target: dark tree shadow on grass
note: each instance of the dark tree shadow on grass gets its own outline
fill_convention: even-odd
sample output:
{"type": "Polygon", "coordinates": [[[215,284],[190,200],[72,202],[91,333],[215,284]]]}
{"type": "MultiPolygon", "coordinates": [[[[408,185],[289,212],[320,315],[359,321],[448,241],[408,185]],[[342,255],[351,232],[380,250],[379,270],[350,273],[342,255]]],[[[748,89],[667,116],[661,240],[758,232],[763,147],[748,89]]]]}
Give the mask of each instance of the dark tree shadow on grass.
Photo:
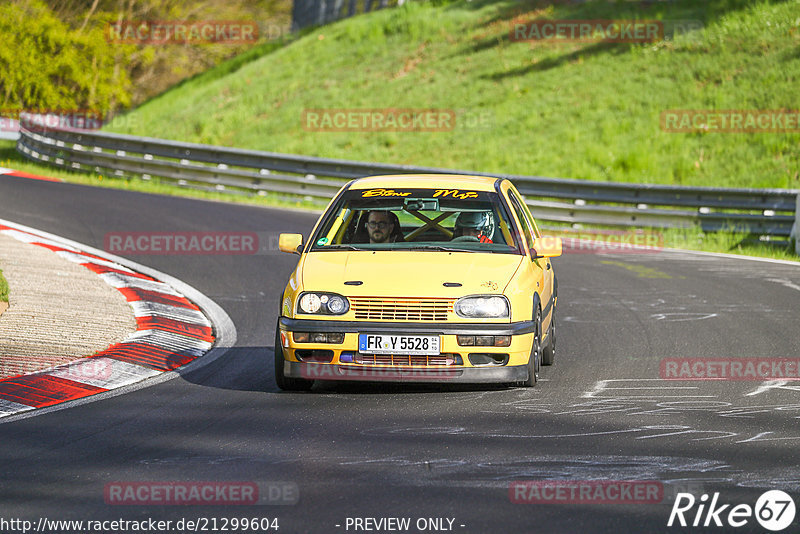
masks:
{"type": "Polygon", "coordinates": [[[617,43],[604,43],[595,44],[572,52],[555,57],[542,60],[522,67],[494,73],[489,75],[483,75],[481,78],[497,81],[507,78],[522,76],[536,72],[543,72],[578,60],[582,58],[586,58],[603,54],[621,55],[629,51],[630,45],[617,43]]]}
{"type": "MultiPolygon", "coordinates": [[[[471,28],[473,32],[484,28],[494,33],[482,37],[465,46],[453,55],[470,55],[486,51],[496,47],[513,45],[526,46],[527,42],[513,43],[510,36],[513,22],[526,22],[538,18],[535,13],[552,7],[551,13],[545,18],[572,20],[627,20],[631,19],[664,21],[666,26],[669,21],[694,21],[706,27],[731,12],[750,8],[753,3],[747,0],[711,0],[704,2],[693,0],[677,0],[669,2],[646,0],[635,2],[611,2],[605,0],[508,0],[499,2],[491,0],[473,0],[469,2],[458,2],[450,6],[450,9],[479,10],[491,5],[497,9],[494,14],[471,28]],[[503,32],[496,33],[492,25],[503,24],[503,32]]],[[[527,66],[483,77],[496,80],[516,76],[523,76],[532,72],[541,72],[564,64],[582,57],[589,57],[602,54],[618,55],[629,51],[638,44],[598,42],[574,51],[568,52],[557,58],[547,59],[527,66]]],[[[769,4],[780,4],[791,0],[771,0],[769,4]]]]}

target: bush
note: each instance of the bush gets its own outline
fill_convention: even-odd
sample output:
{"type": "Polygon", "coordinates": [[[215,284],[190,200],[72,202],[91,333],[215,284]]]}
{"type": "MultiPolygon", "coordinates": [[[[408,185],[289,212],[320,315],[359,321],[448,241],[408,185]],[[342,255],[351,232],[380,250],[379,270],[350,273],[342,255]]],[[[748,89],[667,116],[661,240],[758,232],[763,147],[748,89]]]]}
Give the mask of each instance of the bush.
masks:
{"type": "Polygon", "coordinates": [[[131,84],[126,71],[127,60],[124,48],[109,45],[100,27],[75,30],[62,21],[40,0],[15,0],[0,4],[0,33],[4,41],[0,49],[0,110],[60,110],[64,111],[91,110],[104,114],[117,107],[129,105],[131,84]]]}

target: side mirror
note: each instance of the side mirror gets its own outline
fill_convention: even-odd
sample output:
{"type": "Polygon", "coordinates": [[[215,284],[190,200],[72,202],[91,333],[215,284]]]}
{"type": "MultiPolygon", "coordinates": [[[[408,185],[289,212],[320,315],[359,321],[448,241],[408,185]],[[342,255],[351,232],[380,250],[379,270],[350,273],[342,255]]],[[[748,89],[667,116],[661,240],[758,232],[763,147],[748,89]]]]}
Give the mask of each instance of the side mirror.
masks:
{"type": "Polygon", "coordinates": [[[562,255],[562,239],[559,237],[555,237],[543,236],[534,240],[532,253],[534,258],[547,257],[556,257],[562,255]]]}
{"type": "Polygon", "coordinates": [[[300,254],[302,249],[303,239],[302,234],[295,234],[281,233],[279,236],[279,250],[287,253],[300,254]]]}

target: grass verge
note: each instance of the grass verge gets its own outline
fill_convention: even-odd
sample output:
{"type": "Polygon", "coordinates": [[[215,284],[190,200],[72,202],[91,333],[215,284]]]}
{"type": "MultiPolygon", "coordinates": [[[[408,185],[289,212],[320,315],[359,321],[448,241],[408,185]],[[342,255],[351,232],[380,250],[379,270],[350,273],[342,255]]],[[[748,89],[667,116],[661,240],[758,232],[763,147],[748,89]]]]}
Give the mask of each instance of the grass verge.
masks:
{"type": "Polygon", "coordinates": [[[666,229],[662,230],[665,248],[674,248],[701,251],[745,255],[800,262],[800,258],[794,252],[793,243],[788,246],[775,244],[764,241],[753,240],[751,236],[735,232],[704,232],[698,228],[690,229],[666,229]]]}
{"type": "Polygon", "coordinates": [[[778,241],[772,242],[759,240],[750,235],[735,231],[705,232],[699,226],[690,228],[646,228],[642,229],[628,228],[622,230],[615,228],[586,226],[580,229],[574,229],[567,226],[547,226],[543,233],[549,235],[555,235],[567,239],[581,239],[594,242],[594,244],[575,244],[576,249],[573,253],[588,252],[627,253],[636,252],[635,246],[652,247],[653,250],[668,249],[678,249],[741,255],[800,262],[800,257],[794,253],[793,243],[789,246],[778,241]]]}

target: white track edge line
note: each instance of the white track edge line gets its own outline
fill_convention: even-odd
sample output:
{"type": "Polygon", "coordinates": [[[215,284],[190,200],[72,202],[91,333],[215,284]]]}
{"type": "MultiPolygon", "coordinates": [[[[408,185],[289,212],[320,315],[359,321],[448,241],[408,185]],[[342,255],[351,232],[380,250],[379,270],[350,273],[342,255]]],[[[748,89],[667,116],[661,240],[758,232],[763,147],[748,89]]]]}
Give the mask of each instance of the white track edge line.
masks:
{"type": "MultiPolygon", "coordinates": [[[[701,251],[686,249],[658,247],[647,247],[636,245],[631,248],[640,248],[644,250],[643,254],[657,254],[662,252],[683,253],[732,259],[740,259],[800,267],[800,261],[784,260],[743,255],[715,252],[701,251]]],[[[633,254],[629,252],[608,251],[596,253],[594,255],[616,255],[633,254]]],[[[594,240],[580,239],[587,243],[602,245],[607,244],[607,242],[594,240]]],[[[563,252],[561,258],[573,255],[571,252],[563,252]]],[[[592,253],[575,253],[583,255],[593,255],[592,253]]]]}
{"type": "Polygon", "coordinates": [[[757,257],[746,255],[741,255],[715,252],[697,251],[693,250],[670,248],[664,248],[660,250],[676,253],[683,253],[732,259],[743,259],[753,261],[759,261],[769,263],[794,266],[795,267],[800,267],[800,261],[782,260],[778,259],[757,257]]]}
{"type": "Polygon", "coordinates": [[[71,246],[125,266],[141,273],[148,275],[172,286],[193,302],[198,305],[214,325],[216,336],[215,345],[208,353],[175,370],[167,371],[157,376],[144,379],[140,382],[47,407],[38,408],[0,418],[0,424],[7,423],[102,400],[135,391],[165,382],[187,373],[192,372],[216,361],[235,345],[237,340],[237,333],[234,323],[221,307],[200,291],[180,280],[167,274],[135,262],[56,235],[6,220],[0,218],[0,224],[47,238],[71,246]]]}

